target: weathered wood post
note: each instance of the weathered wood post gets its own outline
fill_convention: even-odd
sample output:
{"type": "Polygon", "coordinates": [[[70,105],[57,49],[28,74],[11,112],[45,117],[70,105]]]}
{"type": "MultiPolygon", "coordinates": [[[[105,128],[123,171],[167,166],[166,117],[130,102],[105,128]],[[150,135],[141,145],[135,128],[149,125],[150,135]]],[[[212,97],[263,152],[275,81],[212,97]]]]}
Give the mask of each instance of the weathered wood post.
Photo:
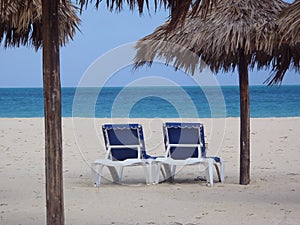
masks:
{"type": "Polygon", "coordinates": [[[42,0],[42,17],[43,25],[42,23],[43,39],[43,77],[44,99],[45,146],[45,163],[46,185],[46,193],[47,225],[60,225],[64,224],[64,211],[63,188],[62,159],[62,139],[61,116],[61,94],[60,73],[59,48],[58,10],[59,0],[42,0]]]}
{"type": "Polygon", "coordinates": [[[246,185],[250,183],[250,106],[249,93],[248,70],[248,63],[243,53],[240,53],[240,62],[238,65],[239,78],[240,98],[240,184],[246,185]]]}

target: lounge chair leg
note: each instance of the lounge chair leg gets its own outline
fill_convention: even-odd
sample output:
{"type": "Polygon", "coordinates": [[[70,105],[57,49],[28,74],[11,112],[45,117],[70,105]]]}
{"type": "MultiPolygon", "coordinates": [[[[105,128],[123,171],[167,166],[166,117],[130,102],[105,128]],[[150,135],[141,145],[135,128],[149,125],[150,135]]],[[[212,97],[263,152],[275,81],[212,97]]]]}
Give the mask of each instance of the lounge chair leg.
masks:
{"type": "Polygon", "coordinates": [[[153,184],[153,174],[152,176],[153,173],[152,168],[153,170],[152,163],[153,162],[149,163],[149,176],[148,180],[149,178],[149,183],[152,184],[153,184]]]}
{"type": "Polygon", "coordinates": [[[119,182],[122,181],[123,173],[123,166],[120,166],[119,173],[118,172],[119,176],[119,181],[118,179],[119,182]]]}
{"type": "Polygon", "coordinates": [[[98,188],[101,184],[101,181],[103,168],[104,166],[103,165],[99,165],[98,175],[97,179],[98,177],[97,182],[97,186],[98,188]]]}
{"type": "Polygon", "coordinates": [[[209,182],[211,187],[213,187],[213,168],[214,164],[213,160],[209,160],[207,163],[206,171],[206,175],[208,178],[207,182],[209,182]]]}
{"type": "Polygon", "coordinates": [[[91,166],[91,172],[92,178],[92,182],[94,186],[97,186],[97,181],[98,177],[97,176],[97,172],[95,166],[96,168],[96,164],[94,163],[92,163],[91,166]]]}
{"type": "Polygon", "coordinates": [[[146,184],[152,184],[152,163],[148,163],[150,164],[143,165],[145,175],[146,179],[146,184]]]}
{"type": "Polygon", "coordinates": [[[165,180],[165,174],[162,168],[160,163],[156,163],[155,166],[155,175],[154,184],[158,184],[159,183],[159,179],[160,171],[161,171],[164,177],[165,180]]]}
{"type": "Polygon", "coordinates": [[[173,165],[171,168],[171,172],[173,179],[174,179],[176,171],[176,165],[173,165]]]}
{"type": "Polygon", "coordinates": [[[220,161],[220,179],[222,183],[225,181],[225,169],[224,166],[225,168],[223,161],[220,161]]]}
{"type": "Polygon", "coordinates": [[[108,166],[108,168],[112,177],[114,183],[116,183],[120,182],[120,177],[115,167],[111,166],[108,166]]]}
{"type": "Polygon", "coordinates": [[[103,165],[95,164],[97,163],[92,163],[91,166],[92,177],[92,181],[94,186],[99,187],[101,183],[101,179],[103,167],[103,165]],[[97,173],[96,166],[99,165],[99,168],[97,173]]]}
{"type": "Polygon", "coordinates": [[[159,183],[160,173],[161,172],[163,176],[163,180],[164,182],[167,178],[163,168],[161,165],[160,161],[159,163],[154,163],[155,166],[153,167],[155,168],[154,171],[154,177],[155,175],[153,182],[153,184],[157,184],[159,183]]]}
{"type": "Polygon", "coordinates": [[[161,163],[157,163],[159,164],[158,171],[158,183],[159,181],[159,169],[162,174],[163,176],[163,180],[164,182],[167,178],[167,176],[165,172],[165,171],[161,165],[161,163]]]}
{"type": "Polygon", "coordinates": [[[219,182],[223,182],[222,181],[219,169],[217,164],[215,162],[214,166],[215,164],[215,167],[219,181],[219,182]]]}
{"type": "Polygon", "coordinates": [[[164,179],[168,182],[174,182],[174,177],[172,177],[172,173],[171,170],[170,165],[166,164],[163,164],[164,169],[166,174],[166,179],[164,179]]]}

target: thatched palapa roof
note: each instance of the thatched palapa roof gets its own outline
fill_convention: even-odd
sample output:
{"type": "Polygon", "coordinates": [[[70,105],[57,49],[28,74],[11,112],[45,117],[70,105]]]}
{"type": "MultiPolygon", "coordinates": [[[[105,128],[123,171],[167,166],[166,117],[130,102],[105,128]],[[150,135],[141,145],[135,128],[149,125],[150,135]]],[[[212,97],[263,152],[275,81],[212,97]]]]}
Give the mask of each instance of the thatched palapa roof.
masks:
{"type": "MultiPolygon", "coordinates": [[[[4,0],[0,0],[0,43],[4,45],[4,47],[13,46],[18,47],[21,45],[33,45],[37,50],[42,44],[42,5],[41,0],[7,0],[4,4],[4,0]]],[[[78,27],[80,20],[76,14],[78,10],[71,2],[70,0],[61,0],[59,11],[59,18],[60,40],[61,45],[65,45],[69,38],[72,39],[75,34],[76,29],[80,29],[78,27]]]]}
{"type": "Polygon", "coordinates": [[[296,44],[300,44],[300,0],[296,0],[296,1],[284,9],[283,9],[281,13],[278,21],[279,27],[279,31],[282,36],[283,40],[291,44],[292,45],[296,44]]]}
{"type": "Polygon", "coordinates": [[[225,71],[225,72],[234,70],[239,63],[241,58],[245,58],[248,65],[253,69],[256,64],[259,68],[272,65],[272,55],[277,45],[278,36],[276,32],[278,15],[281,10],[289,5],[281,0],[262,0],[258,1],[248,0],[220,0],[212,10],[207,15],[205,19],[199,16],[188,15],[182,27],[167,34],[166,33],[169,21],[159,27],[151,34],[139,40],[136,46],[138,51],[136,55],[136,65],[139,66],[145,63],[151,63],[155,57],[165,58],[167,63],[172,62],[175,67],[184,69],[188,72],[194,73],[200,58],[210,67],[213,72],[225,71]],[[197,54],[195,55],[183,50],[185,49],[197,54]]]}
{"type": "MultiPolygon", "coordinates": [[[[111,0],[106,0],[106,7],[112,11],[114,9],[118,11],[122,10],[124,5],[128,5],[131,11],[138,7],[139,13],[143,13],[145,7],[148,11],[150,4],[154,4],[154,9],[155,11],[160,7],[170,10],[170,16],[171,18],[168,29],[169,30],[175,29],[177,25],[183,21],[187,15],[187,14],[191,8],[193,15],[198,14],[204,15],[210,10],[212,6],[216,4],[218,0],[117,0],[119,1],[111,0]]],[[[81,7],[81,11],[85,7],[87,7],[89,3],[94,3],[95,8],[100,8],[100,3],[104,0],[77,0],[81,7]]]]}
{"type": "Polygon", "coordinates": [[[278,23],[278,34],[280,38],[280,48],[276,55],[276,65],[274,68],[274,77],[270,81],[275,83],[283,79],[285,72],[290,68],[294,69],[300,73],[300,0],[296,0],[294,3],[283,9],[279,16],[278,23]]]}

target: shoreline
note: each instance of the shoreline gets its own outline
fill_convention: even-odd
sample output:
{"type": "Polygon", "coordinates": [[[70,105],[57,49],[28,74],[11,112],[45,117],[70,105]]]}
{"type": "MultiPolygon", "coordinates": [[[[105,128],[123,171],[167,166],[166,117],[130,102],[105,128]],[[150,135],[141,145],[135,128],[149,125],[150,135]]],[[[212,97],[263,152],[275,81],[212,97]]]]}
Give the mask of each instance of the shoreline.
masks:
{"type": "MultiPolygon", "coordinates": [[[[118,119],[116,120],[123,119],[128,119],[132,120],[139,119],[145,120],[143,119],[159,119],[166,120],[171,119],[169,120],[180,119],[186,120],[195,119],[219,119],[238,119],[241,117],[218,117],[214,118],[204,117],[176,117],[161,117],[163,118],[157,117],[153,118],[147,117],[137,117],[133,118],[129,117],[114,117],[116,118],[108,117],[62,117],[62,119],[73,119],[71,118],[78,119],[99,119],[103,120],[118,119]]],[[[275,119],[294,118],[300,118],[300,116],[288,116],[286,117],[250,117],[250,119],[275,119]]],[[[43,117],[0,117],[0,121],[2,119],[44,119],[44,115],[43,117]]]]}
{"type": "MultiPolygon", "coordinates": [[[[73,86],[63,86],[60,88],[105,88],[124,88],[124,86],[104,86],[100,87],[94,86],[96,87],[90,86],[85,86],[81,87],[73,86]]],[[[263,84],[250,84],[249,87],[254,87],[258,86],[267,87],[273,87],[292,86],[300,86],[300,84],[295,84],[291,83],[293,84],[282,84],[278,86],[270,86],[263,84]]],[[[43,87],[41,86],[23,87],[16,87],[10,86],[8,87],[0,87],[0,89],[32,89],[43,89],[43,87]]],[[[203,85],[203,87],[239,87],[239,84],[227,84],[225,85],[215,85],[211,86],[207,85],[208,86],[203,85]]],[[[132,88],[141,87],[172,87],[172,85],[168,86],[154,85],[148,85],[150,86],[144,85],[140,85],[138,86],[131,86],[132,88]]],[[[198,87],[198,85],[183,85],[185,86],[180,86],[183,87],[198,87]]]]}
{"type": "MultiPolygon", "coordinates": [[[[204,124],[206,139],[209,144],[208,155],[218,155],[225,161],[225,183],[219,183],[215,178],[214,188],[207,187],[205,182],[193,180],[197,176],[203,174],[196,165],[180,169],[173,184],[163,183],[156,185],[145,185],[143,170],[138,167],[124,169],[124,185],[112,184],[107,168],[104,175],[103,184],[100,188],[94,188],[91,182],[90,163],[96,159],[104,157],[103,139],[100,127],[102,123],[119,122],[140,122],[143,126],[144,134],[147,151],[150,155],[163,155],[164,151],[163,147],[162,126],[162,121],[178,121],[179,118],[76,118],[64,117],[62,121],[63,129],[63,164],[65,207],[65,224],[152,224],[173,225],[177,223],[189,224],[300,224],[300,143],[299,139],[300,127],[300,117],[260,118],[251,118],[251,184],[246,186],[239,185],[239,118],[180,118],[184,121],[193,121],[198,120],[204,124]]],[[[45,223],[44,133],[44,117],[38,118],[0,118],[0,179],[1,183],[0,198],[0,224],[29,224],[36,225],[45,223]]]]}

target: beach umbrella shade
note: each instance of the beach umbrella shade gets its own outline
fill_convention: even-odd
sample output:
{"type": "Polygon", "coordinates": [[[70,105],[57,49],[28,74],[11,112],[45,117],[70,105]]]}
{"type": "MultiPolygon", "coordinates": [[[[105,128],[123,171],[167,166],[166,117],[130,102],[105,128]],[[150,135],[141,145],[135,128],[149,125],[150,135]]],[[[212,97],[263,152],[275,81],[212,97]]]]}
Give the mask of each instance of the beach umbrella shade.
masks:
{"type": "MultiPolygon", "coordinates": [[[[42,43],[42,0],[13,0],[15,1],[7,0],[0,0],[0,42],[5,47],[18,47],[22,45],[27,46],[33,46],[36,50],[41,47],[42,43]]],[[[75,33],[78,28],[80,21],[77,15],[77,8],[68,0],[61,0],[58,9],[59,31],[59,41],[61,45],[65,45],[69,39],[73,39],[75,33]]]]}
{"type": "Polygon", "coordinates": [[[21,45],[32,45],[37,49],[43,45],[43,74],[45,126],[45,142],[46,192],[47,224],[51,225],[64,223],[62,164],[62,139],[61,116],[61,94],[59,64],[59,46],[65,44],[68,40],[73,37],[80,21],[76,14],[77,9],[73,6],[69,0],[55,0],[51,1],[47,0],[40,1],[30,0],[16,0],[12,1],[8,0],[0,0],[0,43],[3,42],[5,47],[11,46],[18,47],[21,45]]]}
{"type": "MultiPolygon", "coordinates": [[[[134,10],[137,6],[139,13],[143,13],[145,7],[148,11],[150,7],[150,3],[153,3],[154,7],[154,11],[158,9],[158,7],[162,7],[166,9],[169,9],[170,13],[170,21],[168,24],[168,31],[176,29],[177,25],[182,23],[181,22],[185,19],[190,9],[193,15],[200,15],[204,16],[209,10],[213,6],[217,4],[218,0],[159,0],[119,0],[117,1],[113,0],[111,1],[107,0],[106,5],[111,11],[115,9],[115,10],[120,11],[122,10],[124,5],[129,5],[130,10],[134,10]]],[[[104,0],[77,0],[81,7],[81,11],[84,7],[87,8],[88,4],[94,2],[95,9],[99,9],[100,3],[104,0]]]]}
{"type": "Polygon", "coordinates": [[[279,50],[275,53],[276,59],[276,63],[273,70],[274,70],[273,76],[270,77],[269,81],[273,83],[278,83],[282,81],[284,73],[290,68],[294,69],[298,72],[300,72],[300,12],[300,0],[296,0],[296,1],[285,8],[282,11],[279,15],[278,24],[278,32],[277,32],[280,37],[279,46],[279,50]]]}
{"type": "Polygon", "coordinates": [[[199,63],[201,59],[209,66],[212,71],[216,73],[220,71],[226,72],[238,69],[240,94],[240,184],[248,184],[250,181],[250,109],[248,75],[248,68],[252,69],[256,66],[259,69],[272,65],[273,59],[272,54],[276,48],[277,38],[276,30],[277,26],[276,22],[279,12],[288,4],[279,0],[262,0],[258,1],[248,0],[220,0],[212,10],[208,12],[205,18],[191,14],[187,16],[181,27],[168,33],[168,27],[169,21],[159,27],[151,34],[139,40],[136,45],[137,51],[135,59],[136,67],[146,64],[151,65],[155,57],[162,58],[168,63],[172,63],[177,68],[181,68],[188,72],[193,74],[197,68],[201,70],[203,63],[199,63]]]}
{"type": "Polygon", "coordinates": [[[300,44],[300,16],[299,18],[300,12],[300,0],[296,0],[296,1],[288,6],[284,9],[282,11],[279,16],[278,24],[279,26],[279,31],[282,36],[283,42],[287,42],[292,44],[290,45],[293,45],[300,44]]]}

